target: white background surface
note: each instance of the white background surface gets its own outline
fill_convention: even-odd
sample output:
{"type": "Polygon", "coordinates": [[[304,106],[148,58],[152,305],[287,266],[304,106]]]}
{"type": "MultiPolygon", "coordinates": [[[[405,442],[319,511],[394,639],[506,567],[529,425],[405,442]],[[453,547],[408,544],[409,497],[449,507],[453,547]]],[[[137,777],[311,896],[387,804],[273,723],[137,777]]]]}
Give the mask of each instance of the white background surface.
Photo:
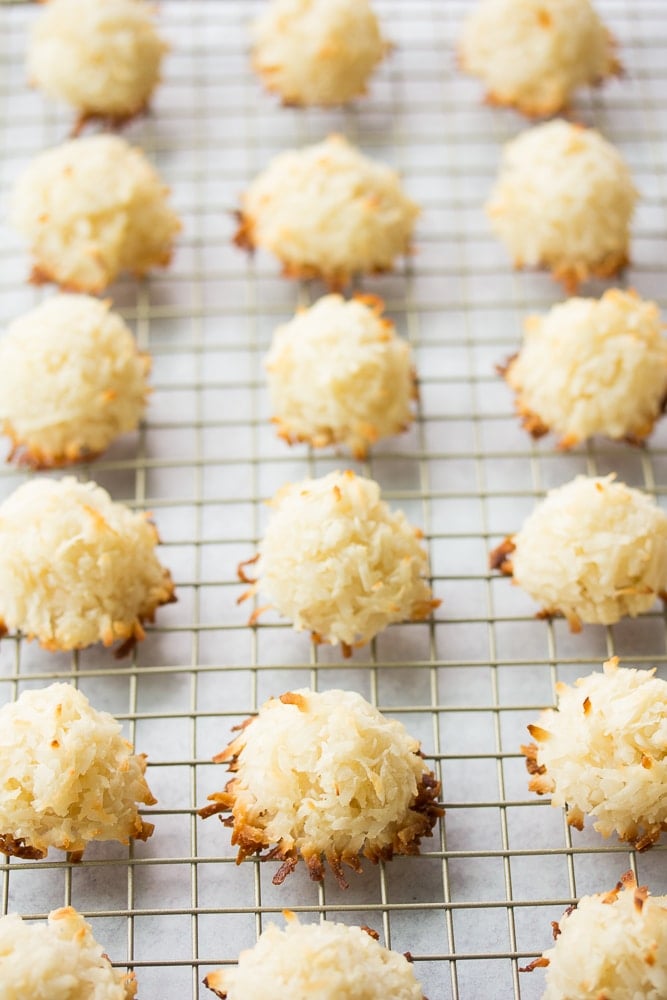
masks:
{"type": "MultiPolygon", "coordinates": [[[[383,0],[376,5],[397,48],[378,73],[367,99],[346,111],[286,110],[264,94],[248,68],[246,20],[257,6],[228,0],[163,0],[158,17],[174,47],[151,115],[128,128],[127,136],[144,147],[170,184],[185,227],[172,268],[142,283],[126,279],[109,294],[154,356],[153,395],[145,427],[77,474],[95,479],[119,499],[154,511],[180,602],[163,610],[132,659],[118,663],[105,649],[56,656],[10,636],[0,644],[0,699],[63,677],[77,682],[97,706],[118,714],[139,751],[149,753],[156,833],[146,845],[94,845],[75,868],[59,858],[0,865],[3,908],[35,917],[68,901],[85,912],[114,961],[135,963],[142,1000],[210,995],[198,982],[214,966],[231,961],[283,907],[376,927],[395,949],[411,951],[430,1000],[540,997],[544,974],[518,975],[517,968],[550,944],[551,923],[578,894],[610,888],[631,862],[655,893],[667,891],[664,848],[636,857],[615,841],[567,830],[562,812],[529,795],[519,746],[540,709],[553,702],[553,684],[588,672],[614,651],[629,665],[656,666],[666,678],[665,616],[660,608],[640,620],[570,635],[564,623],[536,621],[532,601],[485,569],[488,549],[517,527],[543,492],[580,472],[617,474],[667,501],[667,422],[644,452],[602,442],[560,455],[549,438],[535,444],[519,429],[508,392],[492,367],[517,348],[523,315],[560,301],[561,291],[546,275],[516,275],[489,232],[482,208],[494,177],[501,143],[525,125],[516,114],[483,106],[479,84],[458,74],[453,50],[467,2],[383,0]],[[275,151],[323,138],[331,129],[343,132],[370,154],[396,165],[422,209],[415,257],[390,276],[364,281],[360,287],[383,296],[400,332],[413,343],[421,383],[419,418],[411,432],[376,448],[368,465],[355,465],[347,457],[288,448],[272,435],[262,363],[273,327],[323,290],[287,283],[269,257],[249,258],[230,244],[238,194],[275,151]],[[274,863],[234,865],[228,830],[194,813],[227,778],[209,759],[228,741],[231,727],[271,694],[307,685],[353,687],[405,721],[442,777],[446,816],[421,856],[371,866],[342,893],[329,877],[321,889],[299,871],[280,888],[271,886],[274,863]],[[265,516],[262,501],[284,482],[348,465],[372,476],[426,533],[439,608],[433,622],[393,627],[348,664],[267,614],[258,628],[247,628],[247,606],[237,607],[236,563],[254,552],[265,516]]],[[[575,118],[601,128],[628,157],[641,193],[630,269],[623,282],[665,304],[667,108],[665,8],[660,0],[601,0],[597,5],[617,36],[627,76],[577,100],[575,118]]],[[[33,154],[66,138],[70,119],[26,87],[23,62],[27,26],[38,13],[32,4],[0,10],[0,191],[4,219],[10,185],[33,154]]],[[[51,292],[26,286],[29,261],[17,236],[4,227],[0,235],[0,321],[4,324],[51,292]]],[[[0,470],[3,496],[25,478],[26,472],[0,470]]]]}

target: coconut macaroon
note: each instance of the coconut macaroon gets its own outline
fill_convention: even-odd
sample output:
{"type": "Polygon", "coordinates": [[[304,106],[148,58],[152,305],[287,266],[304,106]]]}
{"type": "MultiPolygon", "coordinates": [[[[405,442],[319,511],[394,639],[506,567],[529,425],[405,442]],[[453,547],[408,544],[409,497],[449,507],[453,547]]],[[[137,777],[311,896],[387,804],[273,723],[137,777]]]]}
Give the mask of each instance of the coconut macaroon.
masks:
{"type": "Polygon", "coordinates": [[[119,656],[145,636],[142,622],[153,621],[158,606],[175,601],[172,575],[160,563],[154,550],[159,539],[148,513],[134,512],[121,503],[114,503],[107,492],[92,482],[81,483],[70,476],[60,480],[36,477],[22,485],[0,505],[0,626],[3,632],[17,629],[49,650],[79,649],[100,641],[108,646],[120,640],[119,656]]]}
{"type": "Polygon", "coordinates": [[[269,90],[277,93],[286,104],[331,106],[345,103],[365,93],[368,79],[389,48],[389,44],[383,39],[377,19],[367,0],[272,0],[253,26],[253,65],[269,90]]]}
{"type": "Polygon", "coordinates": [[[635,293],[613,289],[606,292],[600,300],[575,298],[555,306],[544,316],[529,316],[525,323],[524,341],[520,351],[501,371],[509,385],[516,392],[516,407],[527,430],[536,438],[550,431],[560,435],[560,448],[569,448],[597,434],[640,444],[650,433],[663,411],[667,393],[667,345],[659,310],[655,303],[640,299],[635,293]]]}
{"type": "Polygon", "coordinates": [[[131,838],[147,840],[153,832],[153,824],[142,821],[137,804],[152,805],[156,802],[145,779],[146,756],[133,754],[133,746],[123,738],[120,725],[110,714],[93,709],[84,694],[69,684],[56,683],[39,690],[24,690],[17,700],[0,707],[0,852],[24,858],[44,858],[50,848],[68,851],[80,858],[91,841],[119,841],[126,845],[131,838]]]}
{"type": "Polygon", "coordinates": [[[101,291],[124,270],[141,276],[155,266],[166,266],[171,258],[174,238],[182,226],[168,203],[169,190],[141,151],[114,135],[96,135],[63,144],[38,155],[22,174],[14,190],[11,208],[11,222],[28,241],[35,261],[31,280],[37,282],[52,281],[69,290],[96,293],[101,291]]]}
{"type": "Polygon", "coordinates": [[[573,294],[580,283],[592,277],[606,278],[617,274],[628,262],[630,226],[637,196],[628,167],[618,151],[596,131],[556,119],[525,131],[504,147],[499,177],[486,208],[494,232],[507,247],[517,268],[547,268],[573,294]]]}
{"type": "Polygon", "coordinates": [[[530,791],[551,795],[551,804],[556,807],[567,806],[567,823],[583,830],[585,815],[595,817],[594,828],[606,837],[614,833],[641,851],[659,840],[661,831],[667,828],[667,682],[654,676],[656,671],[619,668],[617,656],[604,664],[603,670],[577,680],[573,686],[557,684],[558,709],[547,709],[528,729],[535,742],[523,747],[531,779],[529,785],[530,791]]]}
{"type": "Polygon", "coordinates": [[[418,207],[403,191],[398,174],[387,166],[365,157],[342,136],[332,134],[323,142],[297,150],[288,150],[275,157],[242,196],[236,243],[246,249],[262,248],[271,252],[281,261],[285,276],[305,279],[320,278],[334,288],[343,287],[355,273],[376,273],[391,269],[397,256],[410,252],[414,225],[419,212],[418,207]]]}
{"type": "Polygon", "coordinates": [[[667,994],[667,897],[652,897],[646,886],[638,887],[632,871],[628,871],[610,892],[581,897],[576,906],[568,908],[559,922],[553,925],[555,945],[522,971],[532,971],[536,968],[546,967],[546,988],[541,1000],[602,1000],[607,997],[617,1000],[662,1000],[667,994]]]}
{"type": "MultiPolygon", "coordinates": [[[[239,566],[239,578],[253,585],[239,600],[244,600],[259,591],[279,613],[289,619],[296,630],[310,630],[315,642],[341,645],[345,656],[350,656],[353,647],[365,645],[392,622],[425,620],[441,602],[433,599],[427,579],[427,555],[420,543],[421,531],[410,525],[402,511],[392,512],[380,496],[379,484],[348,471],[285,485],[271,499],[272,513],[257,555],[239,566]],[[245,568],[255,563],[255,578],[248,577],[245,568]]],[[[264,607],[250,617],[253,623],[264,607]]]]}
{"type": "Polygon", "coordinates": [[[117,124],[126,121],[145,109],[159,80],[162,60],[168,46],[154,28],[151,5],[139,0],[51,0],[34,24],[29,45],[27,64],[30,81],[51,98],[68,104],[79,112],[79,125],[92,118],[102,118],[117,124]]]}
{"type": "Polygon", "coordinates": [[[85,295],[57,295],[13,322],[0,342],[0,420],[3,432],[11,438],[13,446],[10,457],[37,468],[55,467],[90,459],[101,453],[118,435],[136,429],[146,407],[150,356],[139,353],[133,335],[120,316],[110,310],[110,304],[85,295]]]}
{"type": "Polygon", "coordinates": [[[252,855],[283,861],[272,882],[280,885],[303,857],[312,880],[323,880],[326,860],[342,887],[347,887],[342,868],[343,863],[360,873],[360,854],[374,862],[390,859],[394,854],[417,854],[421,838],[430,834],[442,810],[435,804],[440,786],[420,753],[419,744],[398,721],[386,718],[356,692],[332,690],[321,693],[301,689],[269,700],[241,728],[241,732],[213,761],[226,763],[232,775],[223,792],[208,796],[212,804],[200,811],[204,818],[218,813],[232,812],[223,822],[233,828],[232,843],[239,848],[237,863],[252,855]]]}
{"type": "Polygon", "coordinates": [[[311,308],[300,311],[295,318],[275,331],[271,349],[265,361],[273,412],[279,435],[289,443],[307,442],[315,448],[337,443],[346,445],[357,459],[364,458],[370,444],[406,430],[413,419],[412,405],[417,395],[415,372],[409,345],[397,335],[393,323],[383,316],[384,302],[373,296],[359,296],[347,302],[337,294],[322,297],[311,308]]]}
{"type": "Polygon", "coordinates": [[[581,86],[600,83],[604,78],[620,73],[621,67],[616,57],[614,41],[588,0],[480,0],[465,24],[459,50],[460,65],[466,71],[481,78],[487,88],[488,100],[494,104],[512,106],[528,116],[553,115],[566,107],[574,91],[581,86]]]}
{"type": "Polygon", "coordinates": [[[50,912],[47,923],[26,921],[16,914],[10,914],[0,917],[0,978],[5,1000],[17,1000],[28,997],[32,1000],[72,1000],[76,997],[88,1000],[131,1000],[136,995],[137,987],[134,974],[114,969],[100,944],[94,938],[91,927],[75,909],[67,907],[50,912]]]}
{"type": "Polygon", "coordinates": [[[550,492],[527,519],[519,532],[507,538],[490,555],[490,565],[507,575],[542,606],[540,617],[565,616],[572,631],[579,632],[583,623],[613,624],[625,616],[634,617],[649,610],[657,598],[667,599],[667,516],[649,496],[618,481],[611,475],[601,478],[577,477],[569,483],[550,492]]]}
{"type": "Polygon", "coordinates": [[[327,921],[317,924],[300,924],[294,914],[284,911],[287,924],[283,930],[272,924],[262,933],[254,947],[241,952],[237,966],[219,969],[207,975],[204,982],[221,1000],[266,1000],[267,983],[271,983],[271,997],[275,1000],[292,1000],[305,997],[314,1000],[425,1000],[408,958],[379,944],[377,934],[368,928],[327,921]]]}

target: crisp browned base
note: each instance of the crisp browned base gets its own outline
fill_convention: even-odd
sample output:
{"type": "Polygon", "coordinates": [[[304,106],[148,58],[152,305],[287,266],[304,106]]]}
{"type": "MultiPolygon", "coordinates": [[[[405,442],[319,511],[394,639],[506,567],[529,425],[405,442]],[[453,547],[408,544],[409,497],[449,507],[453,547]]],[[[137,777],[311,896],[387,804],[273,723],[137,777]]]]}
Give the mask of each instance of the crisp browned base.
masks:
{"type": "MultiPolygon", "coordinates": [[[[549,776],[546,766],[539,764],[537,758],[539,750],[538,745],[534,743],[520,746],[520,750],[526,758],[526,769],[531,777],[528,785],[529,791],[534,792],[539,795],[552,794],[556,787],[554,779],[549,776]]],[[[662,831],[667,831],[667,821],[660,824],[645,824],[640,821],[635,824],[634,829],[625,834],[618,834],[619,840],[630,843],[637,851],[641,852],[646,850],[659,841],[662,831]]],[[[567,824],[581,831],[584,827],[584,814],[576,807],[568,807],[567,818],[567,824]]],[[[532,725],[528,727],[532,735],[538,740],[547,739],[550,735],[538,727],[532,725]]],[[[588,711],[584,705],[584,712],[588,711]]]]}
{"type": "MultiPolygon", "coordinates": [[[[122,658],[130,653],[137,643],[145,638],[144,623],[153,623],[158,607],[177,602],[178,598],[175,593],[175,586],[169,570],[163,567],[163,589],[153,607],[146,609],[131,623],[127,627],[127,635],[124,637],[112,631],[98,638],[103,645],[109,647],[120,640],[120,644],[114,652],[115,659],[122,658]]],[[[44,637],[28,633],[23,636],[29,641],[37,640],[42,648],[52,652],[67,652],[88,647],[82,645],[73,645],[61,643],[54,638],[44,637]]],[[[0,639],[8,634],[9,630],[4,620],[0,615],[0,639]]]]}
{"type": "MultiPolygon", "coordinates": [[[[484,101],[491,106],[511,108],[531,119],[538,119],[557,115],[568,116],[570,109],[568,100],[550,99],[536,100],[529,97],[513,97],[490,90],[485,93],[484,101]]],[[[596,88],[601,87],[607,79],[624,76],[624,68],[617,56],[617,42],[612,33],[607,30],[610,66],[606,75],[589,82],[588,86],[596,88]]],[[[459,47],[456,54],[456,61],[459,68],[464,72],[474,76],[478,76],[468,65],[463,50],[459,47]]]]}
{"type": "MultiPolygon", "coordinates": [[[[551,432],[552,428],[547,425],[538,414],[531,410],[522,399],[521,388],[516,388],[512,385],[509,377],[513,365],[518,355],[514,353],[504,364],[496,365],[496,370],[505,380],[510,388],[515,394],[514,406],[524,429],[536,440],[551,432]]],[[[667,393],[661,401],[655,416],[633,432],[610,440],[620,440],[634,447],[644,447],[647,439],[652,433],[658,420],[664,413],[667,406],[667,393]]],[[[566,434],[557,443],[558,450],[567,451],[581,443],[581,439],[572,434],[566,434]]]]}
{"type": "MultiPolygon", "coordinates": [[[[38,262],[34,262],[28,279],[30,284],[38,286],[51,283],[58,285],[61,291],[94,295],[99,295],[118,277],[117,273],[111,274],[103,283],[87,284],[59,278],[55,271],[45,264],[38,262]]],[[[143,267],[134,269],[131,273],[138,279],[145,277],[154,267],[168,267],[173,257],[173,248],[172,246],[143,267]]]]}
{"type": "Polygon", "coordinates": [[[104,131],[115,131],[121,129],[137,118],[148,113],[150,102],[147,98],[142,104],[135,109],[127,112],[116,114],[107,114],[99,112],[83,111],[78,114],[70,133],[70,138],[78,138],[88,124],[99,124],[104,131]]]}
{"type": "MultiPolygon", "coordinates": [[[[259,581],[255,578],[248,577],[245,570],[246,566],[255,564],[259,558],[259,552],[252,557],[239,563],[237,567],[237,576],[243,582],[252,585],[241,594],[235,603],[240,604],[256,594],[259,587],[259,581]]],[[[414,605],[407,621],[425,621],[442,603],[441,599],[430,599],[414,605]]],[[[352,656],[354,649],[361,648],[371,640],[361,640],[352,644],[341,641],[339,644],[344,658],[348,659],[352,656]]],[[[249,617],[247,624],[252,627],[257,624],[259,617],[273,606],[268,604],[255,609],[249,617]]],[[[330,641],[315,631],[311,631],[311,641],[317,645],[334,645],[330,641]]]]}
{"type": "MultiPolygon", "coordinates": [[[[353,276],[351,272],[342,269],[326,271],[314,265],[299,265],[278,257],[282,266],[282,275],[287,278],[302,281],[319,280],[326,284],[331,292],[342,292],[350,283],[353,276]]],[[[240,248],[253,253],[260,245],[255,238],[255,220],[240,209],[234,213],[238,222],[238,226],[233,238],[233,243],[240,248]]],[[[391,267],[375,267],[366,272],[374,276],[382,275],[390,271],[391,267]]],[[[415,251],[411,245],[402,250],[405,255],[410,255],[415,251]]]]}
{"type": "MultiPolygon", "coordinates": [[[[309,853],[293,848],[286,849],[278,845],[272,846],[266,841],[264,830],[249,823],[243,816],[220,817],[221,822],[233,830],[231,844],[238,846],[237,865],[252,856],[257,856],[261,861],[272,860],[280,861],[281,865],[272,880],[274,885],[281,885],[296,868],[302,857],[305,862],[311,879],[320,882],[324,879],[327,863],[342,889],[349,888],[343,869],[344,865],[360,875],[363,869],[359,855],[342,852],[309,853]]],[[[376,863],[389,860],[395,855],[418,855],[421,839],[425,836],[430,836],[437,820],[445,811],[436,803],[441,786],[431,771],[421,779],[415,801],[411,807],[414,818],[409,828],[399,833],[392,844],[379,847],[369,843],[363,848],[362,856],[376,863]]],[[[199,815],[204,818],[220,813],[232,811],[236,800],[235,791],[236,779],[230,779],[223,792],[209,795],[212,804],[200,810],[199,815]]]]}

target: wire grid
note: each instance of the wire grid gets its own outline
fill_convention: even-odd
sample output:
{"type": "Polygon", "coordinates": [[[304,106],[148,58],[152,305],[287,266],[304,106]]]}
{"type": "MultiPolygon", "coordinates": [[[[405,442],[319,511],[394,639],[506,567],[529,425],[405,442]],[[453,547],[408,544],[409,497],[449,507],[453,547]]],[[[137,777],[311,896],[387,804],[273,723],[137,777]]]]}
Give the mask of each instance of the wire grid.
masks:
{"type": "MultiPolygon", "coordinates": [[[[309,920],[334,919],[375,926],[387,945],[410,952],[430,1000],[541,996],[543,974],[520,975],[518,969],[550,943],[550,924],[578,895],[610,887],[630,865],[655,893],[667,891],[663,848],[638,856],[616,841],[568,830],[562,812],[529,795],[519,745],[540,709],[554,702],[554,683],[587,673],[611,653],[667,676],[666,620],[662,611],[572,637],[562,621],[537,621],[531,601],[486,569],[487,550],[516,528],[544,491],[581,473],[611,472],[667,501],[667,427],[660,426],[645,451],[599,441],[563,455],[549,439],[534,444],[517,426],[508,392],[492,367],[516,349],[525,312],[546,309],[562,296],[546,275],[514,273],[490,234],[481,207],[495,175],[500,145],[524,126],[517,115],[482,105],[479,84],[458,74],[453,49],[470,2],[376,0],[395,50],[378,73],[368,99],[345,111],[283,110],[262,91],[248,69],[246,21],[257,5],[230,0],[164,0],[158,17],[174,48],[151,116],[127,128],[172,185],[185,228],[173,266],[144,282],[120,281],[110,295],[154,358],[154,393],[145,425],[77,474],[95,479],[120,500],[154,511],[180,600],[164,610],[130,659],[119,663],[99,648],[72,655],[49,654],[13,636],[0,644],[1,700],[58,679],[70,680],[122,721],[138,750],[150,754],[149,779],[160,805],[146,812],[157,824],[153,839],[126,849],[116,844],[93,845],[79,866],[53,855],[45,861],[2,864],[2,909],[36,917],[69,902],[85,913],[115,963],[136,968],[142,998],[204,996],[200,981],[209,969],[231,962],[285,906],[309,920]],[[375,448],[367,464],[277,442],[270,425],[262,362],[273,328],[322,290],[283,281],[268,256],[246,257],[230,245],[237,194],[275,151],[319,139],[336,129],[370,153],[401,168],[409,191],[423,207],[416,256],[388,276],[364,280],[359,287],[380,294],[415,353],[422,389],[417,422],[409,433],[375,448]],[[227,830],[195,813],[227,778],[209,759],[228,741],[230,729],[271,694],[307,685],[354,688],[410,727],[441,777],[446,816],[420,856],[368,868],[344,893],[329,878],[319,887],[298,870],[279,890],[270,883],[276,866],[251,860],[236,868],[227,830]],[[324,473],[343,464],[380,480],[385,497],[423,527],[430,552],[434,591],[444,602],[431,622],[394,626],[348,664],[270,615],[248,629],[234,566],[254,551],[265,520],[263,500],[286,481],[324,473]]],[[[597,6],[620,41],[626,76],[576,101],[574,117],[599,127],[628,157],[641,194],[627,284],[665,305],[667,84],[664,5],[658,0],[599,0],[597,6]]],[[[33,6],[9,6],[0,11],[0,179],[4,219],[10,186],[29,157],[66,137],[69,119],[24,85],[23,52],[33,6]]],[[[5,323],[49,293],[26,286],[27,256],[13,233],[3,228],[0,250],[0,320],[5,323]]],[[[27,476],[7,467],[0,472],[3,496],[27,476]]]]}

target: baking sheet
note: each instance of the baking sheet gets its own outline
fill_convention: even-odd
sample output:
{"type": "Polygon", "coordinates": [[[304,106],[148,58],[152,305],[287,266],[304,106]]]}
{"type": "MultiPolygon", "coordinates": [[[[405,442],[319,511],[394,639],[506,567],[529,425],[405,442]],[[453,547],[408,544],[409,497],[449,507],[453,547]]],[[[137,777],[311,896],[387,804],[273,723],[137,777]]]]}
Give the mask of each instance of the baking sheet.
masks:
{"type": "MultiPolygon", "coordinates": [[[[551,942],[551,923],[577,895],[609,888],[631,864],[656,893],[667,891],[664,847],[636,856],[617,842],[567,829],[562,812],[529,795],[519,745],[540,708],[553,703],[555,682],[585,674],[615,652],[629,665],[654,666],[667,678],[666,620],[660,607],[638,620],[570,635],[564,622],[537,621],[529,598],[486,571],[486,552],[527,515],[544,491],[581,473],[613,472],[667,504],[667,421],[644,451],[598,441],[562,455],[549,439],[534,444],[517,426],[509,394],[492,367],[516,349],[524,314],[559,302],[562,292],[544,275],[514,273],[490,233],[481,207],[493,181],[501,144],[525,125],[516,114],[483,106],[479,84],[457,72],[453,47],[470,2],[376,0],[395,50],[376,75],[368,99],[343,111],[281,109],[248,70],[246,21],[259,6],[234,0],[162,0],[159,20],[173,47],[151,115],[132,124],[125,134],[148,152],[171,186],[185,225],[173,266],[143,282],[122,280],[109,293],[154,359],[152,400],[145,425],[77,475],[98,480],[116,499],[153,511],[164,542],[161,557],[174,573],[180,601],[164,609],[132,657],[119,663],[103,648],[56,656],[11,636],[0,643],[0,699],[60,678],[76,682],[96,706],[116,713],[139,751],[150,754],[149,780],[160,803],[147,813],[157,826],[152,840],[130,847],[93,844],[80,866],[59,859],[0,864],[3,910],[38,916],[68,902],[86,913],[113,960],[136,968],[142,998],[204,997],[203,974],[235,958],[281,910],[374,926],[394,949],[410,950],[430,1000],[540,997],[544,975],[517,971],[551,942]],[[364,280],[359,287],[382,296],[401,333],[413,343],[420,376],[420,416],[410,433],[376,447],[367,465],[327,450],[289,449],[272,434],[262,364],[272,329],[323,289],[284,282],[269,256],[247,257],[231,245],[238,194],[275,151],[323,138],[337,130],[403,172],[408,190],[423,207],[415,256],[389,276],[364,280]],[[371,866],[343,893],[329,876],[320,888],[298,870],[280,889],[270,883],[276,866],[249,861],[237,868],[227,832],[215,819],[199,821],[195,810],[227,779],[210,758],[227,742],[231,728],[270,695],[305,685],[356,689],[411,728],[442,777],[446,816],[420,857],[371,866]],[[347,664],[268,614],[251,630],[235,573],[236,563],[254,552],[265,518],[264,502],[283,482],[348,466],[378,479],[388,500],[425,529],[436,593],[444,602],[431,622],[394,626],[347,664]]],[[[576,100],[574,117],[598,127],[624,151],[642,196],[635,223],[632,266],[622,282],[665,305],[667,158],[667,28],[661,0],[598,0],[597,6],[618,38],[626,76],[576,100]]],[[[26,33],[37,7],[17,4],[0,8],[0,214],[4,220],[10,186],[33,154],[66,138],[70,119],[26,86],[23,62],[26,33]]],[[[0,322],[5,323],[49,294],[24,283],[30,265],[21,241],[3,225],[0,241],[0,322]]],[[[29,474],[2,467],[0,493],[5,496],[29,474]]]]}

